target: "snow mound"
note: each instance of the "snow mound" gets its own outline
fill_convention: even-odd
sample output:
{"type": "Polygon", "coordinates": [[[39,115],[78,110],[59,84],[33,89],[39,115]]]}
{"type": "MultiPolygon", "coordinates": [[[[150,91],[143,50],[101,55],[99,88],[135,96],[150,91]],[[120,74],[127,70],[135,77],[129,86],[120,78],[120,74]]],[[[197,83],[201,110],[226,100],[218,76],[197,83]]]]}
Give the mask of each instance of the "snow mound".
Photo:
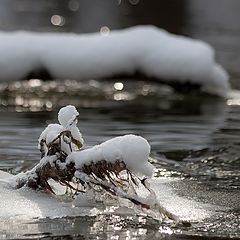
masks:
{"type": "Polygon", "coordinates": [[[129,170],[135,173],[139,173],[151,177],[154,169],[153,165],[148,162],[150,151],[150,146],[146,139],[139,136],[133,135],[123,135],[125,136],[116,137],[109,140],[101,144],[88,149],[76,152],[71,153],[68,157],[66,161],[67,165],[71,162],[75,162],[77,169],[81,169],[85,163],[87,166],[88,164],[95,163],[102,160],[105,160],[109,162],[122,161],[124,162],[129,170]]]}
{"type": "Polygon", "coordinates": [[[78,116],[79,116],[79,114],[75,107],[76,106],[69,105],[67,106],[66,106],[60,109],[58,113],[58,120],[61,125],[65,127],[66,127],[71,124],[71,123],[74,119],[75,118],[78,116]]]}
{"type": "Polygon", "coordinates": [[[41,134],[38,140],[39,144],[38,147],[40,150],[40,143],[43,138],[46,142],[48,144],[54,140],[64,129],[63,126],[62,126],[58,124],[49,124],[44,130],[41,134]]]}
{"type": "Polygon", "coordinates": [[[225,70],[215,62],[214,55],[214,51],[211,46],[201,41],[195,40],[185,37],[171,34],[161,29],[151,26],[138,26],[127,29],[111,31],[110,35],[104,36],[98,33],[91,34],[45,33],[23,32],[25,31],[11,32],[0,32],[1,41],[0,46],[1,57],[0,64],[0,81],[7,81],[23,79],[31,73],[43,69],[48,71],[53,78],[60,79],[75,79],[79,80],[84,79],[111,77],[120,74],[132,75],[138,72],[150,78],[160,79],[170,83],[174,81],[183,83],[188,82],[201,85],[201,91],[221,96],[226,96],[229,89],[229,77],[225,70]]]}
{"type": "Polygon", "coordinates": [[[70,138],[74,138],[76,140],[83,145],[84,141],[81,133],[77,126],[77,125],[79,114],[75,107],[76,106],[68,105],[59,110],[58,115],[58,120],[60,124],[49,124],[40,135],[39,139],[38,140],[38,148],[43,151],[47,154],[47,148],[46,150],[47,145],[48,145],[54,142],[60,141],[61,143],[61,148],[67,153],[71,153],[72,149],[77,150],[76,146],[75,145],[71,143],[71,148],[69,148],[70,138]],[[69,137],[61,135],[64,131],[70,131],[71,135],[71,137],[69,135],[69,137]],[[46,144],[46,146],[42,143],[43,140],[46,144]]]}

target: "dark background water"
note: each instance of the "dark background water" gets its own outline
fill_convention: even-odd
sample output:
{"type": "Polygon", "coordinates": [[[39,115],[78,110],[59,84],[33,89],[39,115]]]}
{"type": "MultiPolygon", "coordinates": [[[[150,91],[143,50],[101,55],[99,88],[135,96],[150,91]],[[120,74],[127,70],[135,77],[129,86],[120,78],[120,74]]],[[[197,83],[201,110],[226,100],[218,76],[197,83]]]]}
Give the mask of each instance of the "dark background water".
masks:
{"type": "MultiPolygon", "coordinates": [[[[226,100],[218,99],[205,96],[183,95],[175,93],[168,87],[145,81],[131,82],[127,79],[123,80],[124,88],[120,91],[114,88],[114,81],[121,81],[116,78],[113,82],[92,80],[84,83],[68,80],[61,82],[56,81],[44,82],[37,80],[0,86],[0,169],[13,173],[17,173],[31,168],[39,159],[36,140],[46,124],[56,121],[56,111],[66,104],[75,104],[82,116],[79,125],[88,147],[118,135],[132,133],[141,135],[148,139],[152,148],[152,155],[156,160],[155,165],[160,176],[182,179],[179,183],[171,186],[179,195],[203,203],[210,203],[221,208],[214,216],[199,223],[195,223],[189,228],[181,227],[171,228],[167,225],[162,225],[153,219],[145,218],[143,222],[136,217],[110,215],[81,218],[66,218],[54,220],[47,219],[35,222],[10,225],[7,232],[9,238],[35,238],[47,236],[64,236],[73,239],[79,237],[90,239],[113,237],[123,239],[132,236],[142,239],[148,238],[157,239],[189,239],[197,235],[201,239],[240,238],[239,198],[240,144],[240,117],[239,98],[226,100]],[[35,225],[41,230],[33,231],[35,225]]],[[[51,31],[87,33],[101,31],[102,27],[107,27],[110,31],[140,24],[152,24],[166,29],[171,32],[201,39],[211,44],[216,49],[216,58],[229,72],[233,87],[239,88],[240,38],[240,0],[168,0],[164,1],[144,0],[63,0],[59,1],[35,0],[0,0],[0,29],[9,31],[16,30],[51,31]]],[[[0,223],[1,238],[9,223],[0,223]]]]}

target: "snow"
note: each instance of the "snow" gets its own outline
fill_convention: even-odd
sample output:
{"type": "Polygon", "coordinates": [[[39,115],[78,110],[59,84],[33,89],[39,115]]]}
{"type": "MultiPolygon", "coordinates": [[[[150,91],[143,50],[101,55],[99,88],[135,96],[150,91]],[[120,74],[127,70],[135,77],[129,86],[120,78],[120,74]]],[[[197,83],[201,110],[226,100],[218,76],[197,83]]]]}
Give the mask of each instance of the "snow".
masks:
{"type": "Polygon", "coordinates": [[[48,144],[54,140],[64,129],[64,127],[59,124],[49,124],[40,135],[39,140],[38,139],[39,143],[39,145],[42,139],[46,140],[47,145],[48,144]]]}
{"type": "Polygon", "coordinates": [[[230,88],[228,74],[215,60],[213,48],[206,43],[185,37],[171,34],[161,29],[151,26],[138,26],[127,29],[111,31],[109,35],[106,36],[99,33],[89,34],[47,33],[41,33],[20,31],[16,32],[0,32],[0,37],[1,41],[0,46],[1,57],[0,64],[0,81],[9,81],[22,79],[35,70],[46,69],[54,79],[74,79],[78,80],[95,78],[96,79],[110,77],[120,74],[132,75],[138,71],[147,77],[165,80],[166,82],[177,81],[183,83],[187,81],[201,85],[201,91],[221,96],[226,96],[230,88]]]}
{"type": "Polygon", "coordinates": [[[116,137],[109,140],[101,144],[85,150],[74,152],[67,157],[66,163],[75,162],[76,166],[76,169],[81,169],[85,163],[87,165],[92,163],[95,163],[102,160],[105,160],[109,162],[122,161],[124,162],[129,170],[135,173],[142,174],[151,177],[154,169],[153,165],[148,162],[150,151],[150,146],[147,141],[147,140],[139,136],[133,135],[123,135],[125,136],[116,137]]]}
{"type": "Polygon", "coordinates": [[[66,128],[68,126],[73,122],[75,118],[79,116],[79,114],[75,107],[76,106],[69,105],[67,106],[66,106],[60,109],[58,113],[58,120],[61,125],[66,128]]]}
{"type": "MultiPolygon", "coordinates": [[[[45,140],[47,145],[48,144],[50,143],[59,136],[62,132],[66,130],[70,131],[73,138],[79,141],[83,145],[84,141],[82,137],[82,135],[77,126],[77,123],[79,114],[75,107],[76,106],[69,105],[60,109],[58,113],[58,120],[60,124],[49,124],[44,130],[41,134],[38,140],[38,148],[40,149],[41,147],[40,142],[41,144],[41,140],[45,140]]],[[[72,139],[66,139],[67,137],[65,136],[63,137],[65,141],[61,141],[61,146],[62,150],[69,154],[72,151],[70,151],[68,143],[65,142],[72,139]]],[[[73,149],[77,149],[75,145],[71,143],[72,150],[73,149]]]]}
{"type": "Polygon", "coordinates": [[[83,146],[84,141],[82,135],[77,126],[78,119],[79,115],[79,113],[73,105],[67,105],[59,110],[58,115],[58,120],[59,122],[65,129],[70,131],[72,135],[73,138],[79,141],[83,146]]]}

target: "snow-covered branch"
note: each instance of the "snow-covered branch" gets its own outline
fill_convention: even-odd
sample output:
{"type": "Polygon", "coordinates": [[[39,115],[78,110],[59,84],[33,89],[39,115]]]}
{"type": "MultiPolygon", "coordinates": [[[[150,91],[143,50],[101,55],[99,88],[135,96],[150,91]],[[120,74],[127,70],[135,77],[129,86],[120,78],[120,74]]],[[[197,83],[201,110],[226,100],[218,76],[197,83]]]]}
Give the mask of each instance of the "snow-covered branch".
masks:
{"type": "Polygon", "coordinates": [[[82,136],[76,125],[79,114],[74,106],[69,105],[61,109],[58,114],[59,124],[51,124],[41,134],[39,140],[39,146],[42,156],[40,162],[31,170],[25,173],[21,173],[14,178],[12,185],[16,188],[21,188],[25,186],[35,189],[43,190],[55,194],[53,185],[50,180],[53,180],[70,190],[73,196],[79,193],[84,193],[91,189],[94,191],[104,191],[114,197],[126,199],[142,209],[154,211],[161,217],[167,217],[178,221],[178,218],[163,208],[157,200],[154,192],[148,182],[148,178],[152,176],[154,169],[153,165],[149,162],[150,146],[146,139],[135,135],[127,135],[114,138],[88,149],[81,150],[83,142],[82,136]],[[137,190],[143,187],[148,194],[143,197],[137,190]]]}

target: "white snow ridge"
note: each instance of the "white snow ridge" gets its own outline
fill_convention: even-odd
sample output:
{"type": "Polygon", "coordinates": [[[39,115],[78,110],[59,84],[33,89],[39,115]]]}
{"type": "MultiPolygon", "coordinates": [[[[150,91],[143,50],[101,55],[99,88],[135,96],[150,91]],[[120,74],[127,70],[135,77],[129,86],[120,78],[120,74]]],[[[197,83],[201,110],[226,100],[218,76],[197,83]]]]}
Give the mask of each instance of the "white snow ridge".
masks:
{"type": "Polygon", "coordinates": [[[123,136],[115,137],[99,145],[95,145],[94,147],[84,150],[71,153],[68,157],[66,163],[74,162],[77,169],[81,169],[84,164],[88,164],[95,163],[104,159],[105,161],[110,162],[114,162],[119,160],[124,162],[129,170],[135,173],[145,175],[149,177],[153,175],[154,168],[152,164],[148,162],[150,151],[150,146],[146,139],[140,136],[132,135],[125,135],[123,136]]]}
{"type": "Polygon", "coordinates": [[[138,72],[149,78],[161,79],[165,81],[169,81],[188,82],[201,85],[201,91],[220,96],[226,96],[229,89],[229,77],[225,70],[215,62],[214,55],[214,51],[211,46],[201,41],[195,40],[185,37],[171,34],[161,29],[151,26],[138,26],[127,29],[111,31],[110,35],[104,36],[98,33],[90,34],[46,33],[26,32],[22,31],[14,32],[0,32],[0,51],[1,55],[0,66],[0,81],[10,81],[23,79],[32,72],[41,69],[46,69],[54,79],[76,79],[76,80],[96,78],[97,79],[114,76],[120,74],[132,75],[138,72]]]}

